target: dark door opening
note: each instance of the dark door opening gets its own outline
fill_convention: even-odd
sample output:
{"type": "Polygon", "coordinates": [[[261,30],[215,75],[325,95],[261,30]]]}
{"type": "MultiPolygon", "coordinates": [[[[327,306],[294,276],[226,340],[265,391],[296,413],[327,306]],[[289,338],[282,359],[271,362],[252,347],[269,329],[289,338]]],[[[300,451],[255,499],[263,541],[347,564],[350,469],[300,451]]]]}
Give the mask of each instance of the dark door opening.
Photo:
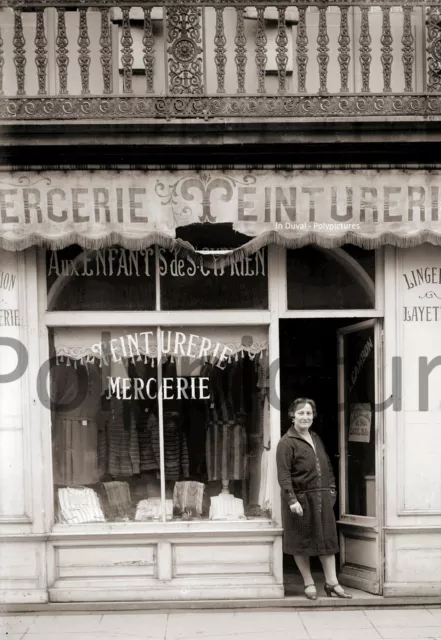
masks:
{"type": "MultiPolygon", "coordinates": [[[[337,330],[355,323],[353,318],[325,318],[323,319],[293,319],[280,321],[280,372],[281,394],[281,435],[285,434],[291,424],[287,414],[290,403],[297,397],[310,397],[316,401],[318,414],[312,428],[323,441],[333,467],[338,488],[340,483],[339,437],[338,388],[338,347],[337,330]]],[[[303,595],[303,582],[292,557],[285,554],[283,559],[285,590],[286,595],[303,595]]],[[[317,586],[321,591],[324,581],[319,558],[311,558],[311,566],[317,586]]],[[[339,508],[339,499],[335,507],[336,520],[340,517],[339,508]]],[[[337,556],[337,567],[341,564],[337,556]]]]}

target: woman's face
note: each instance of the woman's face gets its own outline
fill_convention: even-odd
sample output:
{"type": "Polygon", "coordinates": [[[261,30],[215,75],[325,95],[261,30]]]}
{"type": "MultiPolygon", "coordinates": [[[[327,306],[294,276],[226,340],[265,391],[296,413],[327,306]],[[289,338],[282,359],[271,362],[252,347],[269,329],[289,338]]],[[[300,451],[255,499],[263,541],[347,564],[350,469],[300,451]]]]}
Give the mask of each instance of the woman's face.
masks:
{"type": "Polygon", "coordinates": [[[292,418],[293,423],[294,427],[301,429],[308,429],[311,427],[313,420],[313,410],[312,406],[308,403],[298,406],[292,418]]]}

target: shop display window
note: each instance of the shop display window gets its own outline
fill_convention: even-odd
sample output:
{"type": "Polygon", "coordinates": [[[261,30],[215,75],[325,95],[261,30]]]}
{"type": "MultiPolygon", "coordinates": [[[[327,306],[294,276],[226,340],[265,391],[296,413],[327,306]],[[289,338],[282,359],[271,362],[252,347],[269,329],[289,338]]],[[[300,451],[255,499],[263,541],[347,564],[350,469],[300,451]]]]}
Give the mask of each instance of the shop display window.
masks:
{"type": "Polygon", "coordinates": [[[308,246],[303,248],[287,251],[287,302],[289,310],[357,309],[375,309],[375,251],[364,250],[351,245],[346,245],[340,249],[330,251],[308,246]]]}
{"type": "Polygon", "coordinates": [[[100,522],[160,522],[164,520],[187,521],[191,520],[238,521],[253,518],[270,518],[274,476],[271,466],[269,420],[269,360],[266,328],[228,327],[193,327],[160,329],[155,327],[55,328],[49,332],[52,357],[51,383],[54,491],[56,522],[62,524],[84,524],[100,522]]]}

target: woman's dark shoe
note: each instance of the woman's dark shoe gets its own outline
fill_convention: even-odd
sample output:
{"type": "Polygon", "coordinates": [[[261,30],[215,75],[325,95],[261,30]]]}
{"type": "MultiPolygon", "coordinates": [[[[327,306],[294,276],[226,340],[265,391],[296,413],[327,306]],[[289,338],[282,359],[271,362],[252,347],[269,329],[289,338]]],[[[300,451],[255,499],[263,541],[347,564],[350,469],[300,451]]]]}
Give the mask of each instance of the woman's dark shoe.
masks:
{"type": "Polygon", "coordinates": [[[344,599],[351,599],[352,595],[345,592],[341,586],[340,584],[332,585],[325,583],[324,588],[325,592],[328,597],[332,597],[333,593],[334,594],[338,597],[344,599]]]}
{"type": "Polygon", "coordinates": [[[310,585],[306,585],[304,588],[305,597],[311,600],[317,600],[317,593],[316,588],[314,584],[310,585]]]}

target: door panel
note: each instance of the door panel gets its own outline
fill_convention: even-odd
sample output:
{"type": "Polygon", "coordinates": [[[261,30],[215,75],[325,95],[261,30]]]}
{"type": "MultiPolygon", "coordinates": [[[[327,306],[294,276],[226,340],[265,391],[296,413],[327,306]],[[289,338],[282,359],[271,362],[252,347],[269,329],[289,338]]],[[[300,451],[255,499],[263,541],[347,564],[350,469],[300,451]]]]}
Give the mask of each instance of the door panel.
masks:
{"type": "Polygon", "coordinates": [[[340,517],[339,524],[340,546],[340,583],[377,594],[382,591],[382,578],[380,516],[382,512],[381,488],[381,445],[382,439],[381,412],[375,410],[381,401],[380,394],[380,326],[377,320],[370,320],[346,327],[338,331],[339,360],[338,364],[340,471],[340,517]]]}

